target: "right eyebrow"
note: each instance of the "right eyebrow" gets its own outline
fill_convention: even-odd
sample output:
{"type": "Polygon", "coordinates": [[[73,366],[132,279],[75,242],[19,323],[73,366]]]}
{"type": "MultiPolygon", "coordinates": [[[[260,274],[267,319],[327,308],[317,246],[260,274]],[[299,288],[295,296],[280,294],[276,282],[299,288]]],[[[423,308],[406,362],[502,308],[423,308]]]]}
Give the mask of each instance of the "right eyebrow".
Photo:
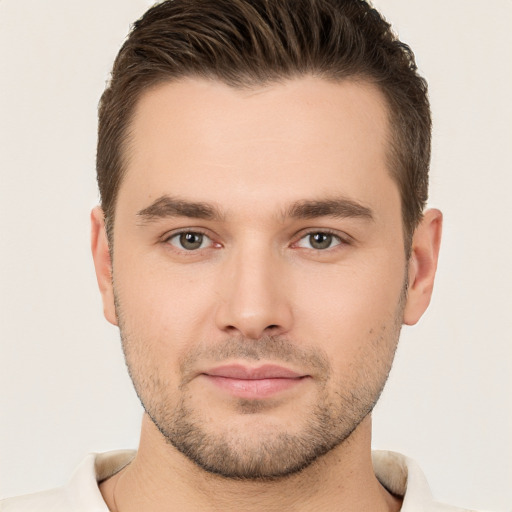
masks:
{"type": "Polygon", "coordinates": [[[166,195],[164,195],[156,200],[150,205],[137,213],[137,216],[141,218],[142,223],[146,223],[161,219],[172,217],[181,217],[194,218],[206,220],[220,220],[222,216],[217,208],[213,205],[207,203],[184,200],[166,195]]]}

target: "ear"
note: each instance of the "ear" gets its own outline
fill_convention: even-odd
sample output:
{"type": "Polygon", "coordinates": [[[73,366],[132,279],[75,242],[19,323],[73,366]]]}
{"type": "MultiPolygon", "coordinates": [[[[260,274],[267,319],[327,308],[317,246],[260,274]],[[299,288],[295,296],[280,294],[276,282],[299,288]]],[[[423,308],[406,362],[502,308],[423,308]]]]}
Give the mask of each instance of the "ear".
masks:
{"type": "Polygon", "coordinates": [[[408,266],[408,276],[409,280],[407,301],[404,311],[403,323],[407,325],[413,325],[418,322],[430,303],[438,260],[442,228],[442,213],[438,210],[432,209],[425,212],[423,219],[415,231],[413,236],[411,254],[408,266]]]}
{"type": "Polygon", "coordinates": [[[93,209],[91,213],[91,247],[99,289],[102,296],[104,315],[107,320],[114,325],[118,325],[115,311],[113,285],[112,280],[112,265],[107,235],[106,233],[103,210],[98,206],[93,209]]]}

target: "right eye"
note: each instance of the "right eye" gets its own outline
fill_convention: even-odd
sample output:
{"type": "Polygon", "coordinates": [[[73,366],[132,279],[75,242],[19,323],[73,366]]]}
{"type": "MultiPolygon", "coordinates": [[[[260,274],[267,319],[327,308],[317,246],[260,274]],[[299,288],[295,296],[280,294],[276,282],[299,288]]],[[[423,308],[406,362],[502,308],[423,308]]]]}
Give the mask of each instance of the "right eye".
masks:
{"type": "Polygon", "coordinates": [[[193,251],[205,248],[210,247],[214,244],[211,239],[203,233],[191,231],[184,231],[171,236],[166,240],[169,244],[179,249],[189,251],[193,251]]]}

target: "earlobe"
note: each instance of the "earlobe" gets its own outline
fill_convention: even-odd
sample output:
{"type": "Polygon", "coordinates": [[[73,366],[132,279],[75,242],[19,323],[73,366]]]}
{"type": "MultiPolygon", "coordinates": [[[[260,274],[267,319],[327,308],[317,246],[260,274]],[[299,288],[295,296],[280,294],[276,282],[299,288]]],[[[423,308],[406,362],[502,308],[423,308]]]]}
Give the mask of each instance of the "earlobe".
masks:
{"type": "Polygon", "coordinates": [[[114,296],[112,278],[112,264],[107,235],[106,233],[103,210],[98,206],[93,209],[91,213],[91,247],[99,289],[102,296],[104,314],[106,319],[114,325],[118,325],[115,311],[114,296]]]}
{"type": "Polygon", "coordinates": [[[431,209],[426,212],[421,222],[414,232],[408,270],[408,293],[406,305],[404,311],[403,323],[407,325],[414,325],[421,317],[429,305],[433,289],[435,275],[437,267],[442,228],[442,214],[439,210],[431,209]]]}

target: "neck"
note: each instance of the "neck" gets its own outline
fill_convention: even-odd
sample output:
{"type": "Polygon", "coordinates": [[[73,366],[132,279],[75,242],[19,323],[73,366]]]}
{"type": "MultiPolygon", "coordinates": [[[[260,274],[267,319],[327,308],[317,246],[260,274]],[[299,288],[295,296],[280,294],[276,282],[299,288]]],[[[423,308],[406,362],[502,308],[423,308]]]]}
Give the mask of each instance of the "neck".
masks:
{"type": "Polygon", "coordinates": [[[386,491],[377,480],[372,468],[370,444],[371,440],[371,417],[367,417],[346,441],[297,474],[272,481],[245,481],[229,479],[208,473],[198,467],[165,441],[149,418],[144,416],[141,440],[137,456],[125,469],[100,485],[100,489],[109,509],[114,512],[129,512],[143,510],[154,512],[177,510],[184,512],[201,510],[205,512],[221,511],[226,512],[243,510],[247,512],[266,510],[270,512],[283,510],[301,512],[317,510],[341,512],[371,510],[377,512],[399,511],[401,503],[386,491]]]}

